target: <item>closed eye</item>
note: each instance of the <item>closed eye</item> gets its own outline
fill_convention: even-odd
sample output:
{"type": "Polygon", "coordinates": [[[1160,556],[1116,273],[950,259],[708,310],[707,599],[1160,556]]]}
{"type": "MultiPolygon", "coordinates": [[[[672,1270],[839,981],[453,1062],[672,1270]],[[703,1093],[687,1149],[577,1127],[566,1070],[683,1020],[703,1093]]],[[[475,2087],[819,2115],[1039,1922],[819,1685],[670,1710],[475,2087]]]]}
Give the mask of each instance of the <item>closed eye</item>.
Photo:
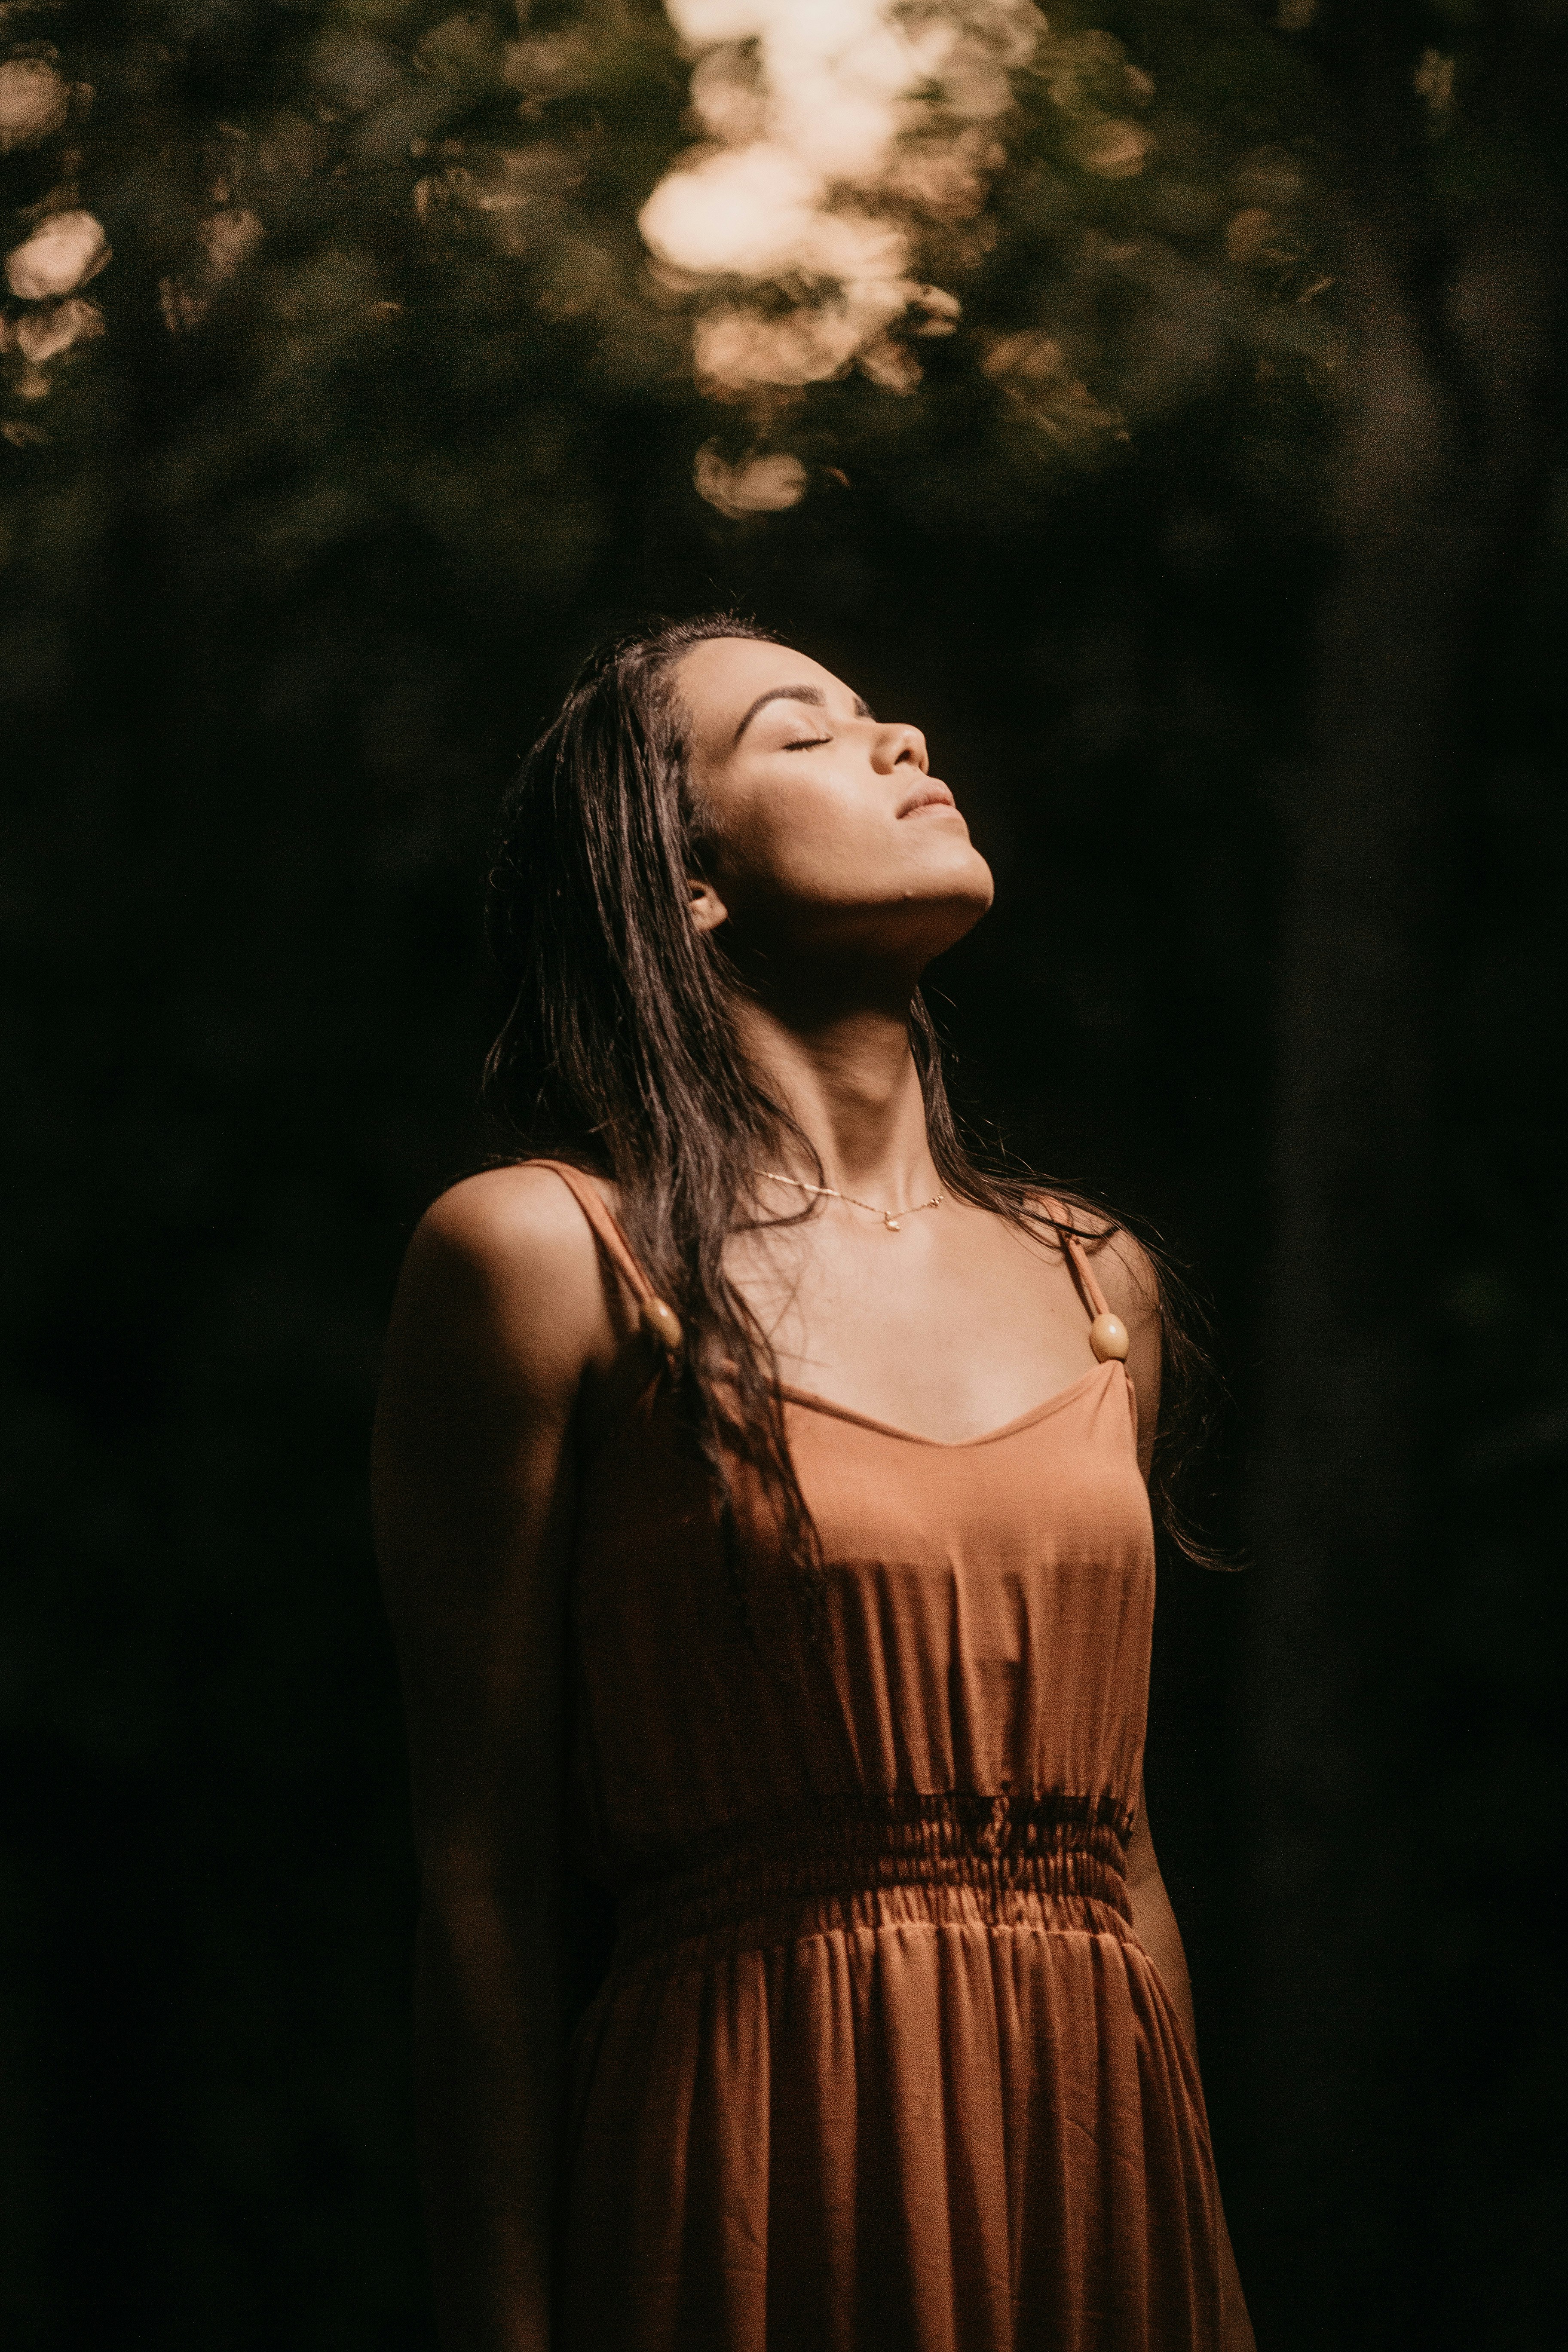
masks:
{"type": "Polygon", "coordinates": [[[786,751],[795,751],[817,747],[833,740],[830,736],[821,736],[816,738],[802,739],[784,744],[782,748],[786,751]]]}

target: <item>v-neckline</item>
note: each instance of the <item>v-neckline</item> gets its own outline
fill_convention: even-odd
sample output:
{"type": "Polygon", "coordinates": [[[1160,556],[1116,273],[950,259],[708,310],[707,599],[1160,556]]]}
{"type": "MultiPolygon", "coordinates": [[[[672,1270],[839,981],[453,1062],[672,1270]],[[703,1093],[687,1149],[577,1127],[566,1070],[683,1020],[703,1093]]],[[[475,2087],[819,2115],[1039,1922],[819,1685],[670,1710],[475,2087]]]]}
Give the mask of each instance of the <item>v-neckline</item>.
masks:
{"type": "Polygon", "coordinates": [[[957,1452],[994,1443],[1026,1429],[1074,1401],[1088,1387],[1115,1368],[1125,1370],[1118,1359],[1110,1359],[1096,1365],[1073,1382],[1007,1423],[972,1437],[952,1440],[926,1435],[881,1421],[814,1391],[781,1381],[778,1392],[789,1402],[892,1439],[941,1451],[957,1452]]]}

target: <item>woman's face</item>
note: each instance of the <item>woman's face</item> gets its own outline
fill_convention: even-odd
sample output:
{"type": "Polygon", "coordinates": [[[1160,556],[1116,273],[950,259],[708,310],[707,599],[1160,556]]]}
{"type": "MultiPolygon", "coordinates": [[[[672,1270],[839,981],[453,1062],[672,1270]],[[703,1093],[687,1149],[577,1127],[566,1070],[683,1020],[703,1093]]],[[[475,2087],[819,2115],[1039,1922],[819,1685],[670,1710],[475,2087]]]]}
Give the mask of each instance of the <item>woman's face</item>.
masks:
{"type": "Polygon", "coordinates": [[[687,715],[692,782],[711,828],[701,874],[692,883],[692,917],[705,929],[728,921],[737,947],[879,959],[915,971],[968,930],[992,903],[994,881],[946,785],[931,776],[924,737],[911,725],[878,720],[850,688],[815,661],[779,645],[728,638],[700,642],[674,668],[674,688],[687,715]]]}

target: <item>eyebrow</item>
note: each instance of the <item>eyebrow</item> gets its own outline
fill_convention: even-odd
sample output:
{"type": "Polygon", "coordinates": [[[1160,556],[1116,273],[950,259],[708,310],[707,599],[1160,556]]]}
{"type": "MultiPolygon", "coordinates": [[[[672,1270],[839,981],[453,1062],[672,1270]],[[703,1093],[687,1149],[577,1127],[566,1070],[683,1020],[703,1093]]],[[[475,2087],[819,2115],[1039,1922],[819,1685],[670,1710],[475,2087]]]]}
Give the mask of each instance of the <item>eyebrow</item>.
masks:
{"type": "MultiPolygon", "coordinates": [[[[810,684],[793,687],[781,687],[766,690],[755,699],[742,718],[731,740],[731,750],[736,746],[753,718],[768,704],[781,700],[788,700],[821,709],[826,709],[826,698],[822,689],[810,684]]],[[[875,715],[862,697],[857,695],[855,698],[856,716],[870,719],[875,715]]]]}

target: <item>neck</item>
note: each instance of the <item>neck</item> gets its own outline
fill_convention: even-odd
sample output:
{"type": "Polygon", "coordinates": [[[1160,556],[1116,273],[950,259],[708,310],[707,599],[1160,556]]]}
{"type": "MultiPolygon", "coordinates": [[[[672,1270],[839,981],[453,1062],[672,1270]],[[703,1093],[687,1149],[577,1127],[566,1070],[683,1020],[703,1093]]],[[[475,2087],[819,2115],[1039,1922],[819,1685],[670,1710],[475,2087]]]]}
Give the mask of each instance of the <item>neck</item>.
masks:
{"type": "MultiPolygon", "coordinates": [[[[909,1043],[909,997],[895,992],[886,1000],[785,1010],[753,999],[742,1003],[739,1020],[742,1044],[771,1092],[788,1108],[816,1149],[827,1185],[886,1204],[937,1190],[920,1081],[909,1043]]],[[[784,1172],[811,1180],[814,1171],[787,1158],[778,1163],[784,1172]]]]}

